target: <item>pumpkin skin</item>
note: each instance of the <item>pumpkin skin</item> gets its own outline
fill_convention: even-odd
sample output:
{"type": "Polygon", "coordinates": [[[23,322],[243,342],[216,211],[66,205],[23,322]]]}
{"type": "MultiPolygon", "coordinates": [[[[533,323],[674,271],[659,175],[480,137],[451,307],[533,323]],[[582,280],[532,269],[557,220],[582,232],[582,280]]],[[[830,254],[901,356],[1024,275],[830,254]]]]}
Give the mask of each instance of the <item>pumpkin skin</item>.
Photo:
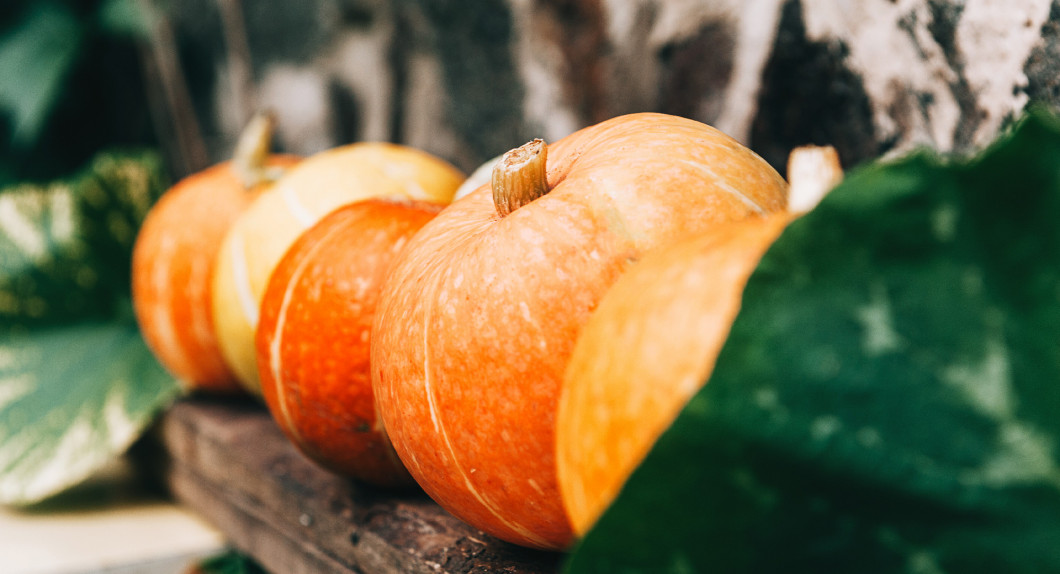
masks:
{"type": "Polygon", "coordinates": [[[549,193],[500,218],[488,184],[449,207],[415,236],[393,269],[381,296],[374,329],[371,362],[377,405],[394,447],[414,478],[441,506],[470,524],[501,539],[536,548],[567,548],[573,537],[559,494],[555,466],[555,415],[563,372],[580,329],[607,288],[645,251],[720,223],[784,209],[786,184],[761,158],[715,129],[694,121],[661,114],[637,114],[616,118],[582,130],[548,147],[547,177],[549,193]]]}
{"type": "MultiPolygon", "coordinates": [[[[269,184],[265,183],[246,189],[232,162],[224,162],[182,179],[166,192],[151,209],[137,236],[132,259],[132,298],[136,317],[145,341],[163,366],[186,387],[211,392],[233,392],[241,389],[224,360],[219,348],[211,312],[212,269],[221,241],[235,220],[269,184]]],[[[269,158],[267,167],[286,168],[299,162],[298,157],[277,155],[269,158]]]]}
{"type": "Polygon", "coordinates": [[[440,204],[372,199],[340,207],[301,235],[279,262],[265,291],[256,338],[258,363],[265,403],[283,431],[302,452],[328,470],[386,488],[413,484],[377,420],[369,366],[371,327],[379,292],[389,266],[411,236],[443,209],[440,204]]]}
{"type": "Polygon", "coordinates": [[[731,223],[667,246],[645,256],[607,292],[579,336],[566,371],[556,420],[557,462],[559,483],[569,518],[577,536],[584,535],[618,493],[626,479],[708,378],[740,306],[743,289],[762,256],[792,218],[787,214],[775,214],[765,218],[753,218],[731,223]]]}
{"type": "Polygon", "coordinates": [[[384,143],[357,143],[331,149],[311,156],[289,171],[267,192],[262,194],[234,224],[225,238],[215,265],[212,310],[223,355],[240,383],[254,395],[261,395],[255,344],[255,334],[263,295],[272,271],[283,255],[299,235],[333,210],[343,205],[374,197],[382,197],[448,203],[464,178],[463,174],[446,162],[427,153],[404,146],[384,143]]]}

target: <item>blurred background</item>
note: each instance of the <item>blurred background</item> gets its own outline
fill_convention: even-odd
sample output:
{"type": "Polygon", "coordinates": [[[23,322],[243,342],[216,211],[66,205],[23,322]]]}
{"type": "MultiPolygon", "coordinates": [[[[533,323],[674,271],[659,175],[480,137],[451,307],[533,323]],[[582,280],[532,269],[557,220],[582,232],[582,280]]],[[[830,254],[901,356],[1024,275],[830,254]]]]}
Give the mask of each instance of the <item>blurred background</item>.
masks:
{"type": "Polygon", "coordinates": [[[0,8],[0,181],[38,180],[68,173],[101,148],[136,144],[158,147],[175,178],[227,157],[241,128],[256,108],[271,107],[279,116],[278,148],[302,155],[354,140],[387,140],[410,144],[446,158],[466,170],[537,135],[552,141],[578,128],[623,113],[653,109],[706,121],[742,140],[782,170],[788,149],[803,142],[835,144],[846,166],[913,144],[958,151],[984,143],[1030,101],[1057,102],[1060,6],[1048,0],[867,0],[859,3],[830,0],[312,0],[6,0],[0,8]]]}

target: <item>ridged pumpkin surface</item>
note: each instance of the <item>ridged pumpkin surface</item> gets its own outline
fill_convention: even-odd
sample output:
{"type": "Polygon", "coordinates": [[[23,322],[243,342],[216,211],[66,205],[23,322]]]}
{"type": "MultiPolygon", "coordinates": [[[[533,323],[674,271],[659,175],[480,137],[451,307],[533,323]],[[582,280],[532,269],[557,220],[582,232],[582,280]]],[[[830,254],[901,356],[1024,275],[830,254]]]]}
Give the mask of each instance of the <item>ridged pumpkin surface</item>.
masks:
{"type": "Polygon", "coordinates": [[[707,379],[740,307],[742,290],[761,257],[791,219],[787,213],[763,218],[751,218],[726,225],[652,252],[615,283],[602,300],[578,338],[565,375],[557,416],[557,458],[559,481],[569,518],[578,536],[586,533],[657,439],[707,379]]]}
{"type": "Polygon", "coordinates": [[[376,414],[369,365],[372,322],[382,283],[394,259],[412,235],[439,212],[443,205],[420,202],[402,202],[373,199],[339,207],[299,237],[277,265],[264,296],[257,336],[257,353],[265,403],[283,431],[306,455],[332,471],[382,486],[398,486],[413,483],[391,446],[376,414]]]}
{"type": "Polygon", "coordinates": [[[564,549],[573,537],[559,494],[555,461],[555,415],[564,371],[578,333],[604,293],[621,274],[647,250],[728,221],[784,209],[787,184],[762,159],[720,132],[696,121],[658,114],[622,116],[580,131],[549,146],[547,177],[550,192],[502,218],[496,213],[489,185],[454,203],[416,235],[393,270],[381,297],[373,336],[372,365],[377,404],[393,444],[412,475],[435,500],[452,513],[488,533],[524,546],[564,549]]]}
{"type": "Polygon", "coordinates": [[[263,294],[272,271],[285,252],[299,235],[333,210],[343,205],[375,197],[403,199],[448,203],[464,178],[463,174],[444,161],[424,152],[400,145],[381,143],[356,143],[315,154],[290,171],[251,205],[226,236],[216,263],[214,282],[213,315],[219,332],[222,352],[241,383],[252,393],[260,394],[254,338],[263,294]]]}
{"type": "MultiPolygon", "coordinates": [[[[230,162],[224,162],[183,179],[166,192],[149,213],[137,237],[132,264],[132,290],[135,313],[145,340],[161,363],[177,378],[190,387],[214,391],[235,391],[240,389],[219,348],[211,312],[211,298],[213,263],[225,234],[240,215],[268,185],[246,190],[230,162]]],[[[273,156],[268,163],[276,167],[288,167],[298,162],[299,158],[291,156],[273,156]]]]}

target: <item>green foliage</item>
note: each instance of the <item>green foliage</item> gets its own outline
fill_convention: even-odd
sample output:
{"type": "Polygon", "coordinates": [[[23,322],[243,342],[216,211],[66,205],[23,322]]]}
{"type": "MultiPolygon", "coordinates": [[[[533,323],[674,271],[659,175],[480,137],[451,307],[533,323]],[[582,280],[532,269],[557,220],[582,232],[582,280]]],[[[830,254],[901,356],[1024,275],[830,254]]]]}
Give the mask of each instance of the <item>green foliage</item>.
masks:
{"type": "Polygon", "coordinates": [[[148,153],[100,154],[76,179],[44,185],[23,184],[0,192],[0,323],[28,327],[85,318],[98,319],[112,316],[129,293],[129,265],[135,234],[147,211],[164,189],[164,180],[158,156],[148,153]]]}
{"type": "Polygon", "coordinates": [[[196,566],[192,571],[193,574],[266,574],[264,569],[250,558],[236,551],[229,551],[217,556],[209,558],[196,566]]]}
{"type": "Polygon", "coordinates": [[[791,225],[764,258],[744,291],[744,303],[712,376],[654,448],[612,506],[569,558],[568,572],[875,573],[1025,574],[1060,571],[1060,225],[1060,125],[1054,117],[1035,111],[1000,142],[972,161],[947,161],[925,153],[855,171],[813,211],[791,225]]]}
{"type": "Polygon", "coordinates": [[[160,409],[170,403],[180,392],[179,384],[158,365],[141,338],[132,314],[129,298],[129,264],[136,233],[147,211],[166,186],[157,157],[147,153],[101,154],[75,179],[40,186],[24,185],[0,192],[0,504],[34,503],[80,481],[124,451],[136,439],[160,409]]]}
{"type": "Polygon", "coordinates": [[[0,41],[0,84],[0,105],[11,113],[13,120],[12,140],[15,148],[24,148],[36,140],[73,64],[82,40],[83,31],[78,24],[75,16],[69,8],[59,4],[41,3],[33,6],[15,29],[0,41]]]}
{"type": "Polygon", "coordinates": [[[154,136],[146,131],[147,103],[138,57],[138,42],[147,36],[150,23],[134,0],[49,0],[42,2],[7,0],[0,14],[0,185],[27,180],[43,181],[67,176],[99,149],[112,146],[154,144],[154,136]]]}

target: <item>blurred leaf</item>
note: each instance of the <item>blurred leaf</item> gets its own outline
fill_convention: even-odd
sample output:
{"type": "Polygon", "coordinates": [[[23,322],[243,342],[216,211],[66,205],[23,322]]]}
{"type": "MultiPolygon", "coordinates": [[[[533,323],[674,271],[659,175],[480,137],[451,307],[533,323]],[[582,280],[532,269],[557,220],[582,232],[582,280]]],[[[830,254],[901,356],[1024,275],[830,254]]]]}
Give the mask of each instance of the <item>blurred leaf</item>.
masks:
{"type": "Polygon", "coordinates": [[[1060,571],[1060,226],[1060,121],[1037,110],[999,143],[971,162],[947,161],[924,153],[853,173],[813,211],[791,224],[762,260],[744,291],[742,307],[711,377],[630,478],[617,499],[570,557],[568,572],[723,572],[727,574],[791,574],[828,572],[891,573],[1031,574],[1060,571]]]}
{"type": "Polygon", "coordinates": [[[54,103],[60,95],[64,81],[76,60],[84,32],[70,8],[62,4],[43,2],[33,4],[21,21],[4,37],[0,38],[0,107],[11,113],[13,120],[13,145],[17,148],[26,148],[36,140],[54,103]]]}
{"type": "Polygon", "coordinates": [[[138,230],[149,209],[168,186],[161,160],[157,153],[147,151],[135,152],[118,153],[112,152],[97,155],[74,181],[81,207],[81,223],[84,235],[100,267],[101,276],[115,293],[125,295],[129,293],[131,255],[138,230]]]}
{"type": "Polygon", "coordinates": [[[250,558],[236,551],[229,551],[217,556],[206,559],[190,570],[189,574],[266,574],[266,571],[250,558]]]}
{"type": "Polygon", "coordinates": [[[157,157],[152,153],[100,154],[76,179],[41,186],[25,185],[0,192],[0,504],[34,503],[82,480],[121,453],[141,434],[153,417],[182,391],[179,385],[156,361],[142,340],[129,305],[129,268],[131,251],[139,225],[164,186],[157,157]]]}
{"type": "Polygon", "coordinates": [[[131,253],[137,231],[148,210],[166,187],[159,157],[151,152],[100,153],[82,173],[70,181],[53,183],[45,186],[23,185],[0,191],[0,319],[25,326],[61,323],[84,318],[103,318],[111,315],[119,301],[129,295],[131,253]]]}
{"type": "Polygon", "coordinates": [[[146,38],[150,36],[153,15],[146,13],[142,7],[150,6],[138,3],[134,0],[104,0],[99,9],[98,16],[101,29],[112,34],[122,34],[140,38],[146,38]]]}
{"type": "Polygon", "coordinates": [[[113,308],[113,298],[101,278],[101,267],[93,258],[84,230],[77,194],[73,185],[58,183],[47,186],[24,185],[0,192],[0,318],[1,324],[31,326],[87,317],[101,318],[113,308]]]}
{"type": "Polygon", "coordinates": [[[8,329],[0,333],[0,504],[27,504],[37,502],[83,480],[127,449],[157,414],[179,395],[181,389],[174,379],[161,368],[145,346],[134,322],[125,317],[106,323],[86,323],[60,328],[41,329],[30,332],[8,329]]]}

